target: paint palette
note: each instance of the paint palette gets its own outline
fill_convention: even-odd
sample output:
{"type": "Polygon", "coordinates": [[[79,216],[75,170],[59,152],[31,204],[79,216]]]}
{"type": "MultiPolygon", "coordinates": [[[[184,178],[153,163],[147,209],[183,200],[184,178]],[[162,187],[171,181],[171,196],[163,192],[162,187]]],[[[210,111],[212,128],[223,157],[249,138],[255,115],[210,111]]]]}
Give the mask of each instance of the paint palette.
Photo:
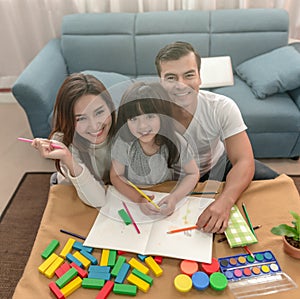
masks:
{"type": "Polygon", "coordinates": [[[282,272],[280,267],[275,257],[271,251],[265,251],[253,253],[254,258],[248,254],[243,254],[221,258],[217,259],[220,265],[220,270],[227,278],[229,282],[228,285],[235,298],[240,299],[252,298],[257,296],[289,290],[297,287],[296,283],[286,274],[282,272]]]}
{"type": "Polygon", "coordinates": [[[271,251],[265,251],[263,252],[259,252],[253,253],[254,257],[248,254],[244,254],[233,256],[226,257],[218,259],[220,266],[220,271],[227,277],[228,281],[235,281],[247,278],[258,277],[266,275],[270,275],[275,274],[282,271],[276,259],[271,251]]]}

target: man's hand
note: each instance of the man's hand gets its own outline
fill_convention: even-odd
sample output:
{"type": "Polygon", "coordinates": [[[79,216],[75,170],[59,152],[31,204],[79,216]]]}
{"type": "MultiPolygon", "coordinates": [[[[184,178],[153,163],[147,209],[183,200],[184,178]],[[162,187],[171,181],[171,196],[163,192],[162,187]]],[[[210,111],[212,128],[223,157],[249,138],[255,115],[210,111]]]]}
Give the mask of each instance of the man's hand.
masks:
{"type": "Polygon", "coordinates": [[[219,233],[223,233],[226,229],[228,225],[228,221],[230,216],[230,211],[232,206],[231,203],[224,198],[223,199],[219,198],[207,207],[199,217],[196,224],[197,225],[200,230],[201,228],[204,232],[219,233]]]}

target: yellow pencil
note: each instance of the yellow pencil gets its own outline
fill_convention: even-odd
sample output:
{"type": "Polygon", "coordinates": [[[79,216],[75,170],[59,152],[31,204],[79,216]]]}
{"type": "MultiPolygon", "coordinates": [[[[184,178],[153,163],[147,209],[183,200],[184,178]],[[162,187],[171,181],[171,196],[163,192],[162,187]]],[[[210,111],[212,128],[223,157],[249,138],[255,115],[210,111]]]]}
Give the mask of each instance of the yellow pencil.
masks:
{"type": "Polygon", "coordinates": [[[134,184],[128,180],[127,181],[130,186],[131,186],[140,194],[153,205],[158,209],[160,209],[160,207],[153,201],[141,190],[134,184]]]}

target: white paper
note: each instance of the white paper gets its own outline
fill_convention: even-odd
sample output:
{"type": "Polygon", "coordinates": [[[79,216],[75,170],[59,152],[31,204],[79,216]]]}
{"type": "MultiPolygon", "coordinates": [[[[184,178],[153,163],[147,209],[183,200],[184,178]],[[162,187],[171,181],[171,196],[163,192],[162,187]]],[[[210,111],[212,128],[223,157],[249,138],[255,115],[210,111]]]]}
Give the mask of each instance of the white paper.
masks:
{"type": "MultiPolygon", "coordinates": [[[[107,205],[101,209],[89,234],[83,245],[99,248],[113,249],[147,255],[156,255],[182,259],[194,260],[196,261],[210,263],[212,258],[212,234],[203,232],[199,230],[192,230],[171,234],[167,234],[168,231],[179,228],[194,225],[202,212],[214,199],[209,198],[191,197],[187,197],[178,204],[174,213],[167,217],[158,219],[148,218],[139,210],[139,205],[131,202],[119,193],[111,186],[107,194],[108,196],[107,205]],[[132,224],[126,225],[118,214],[118,210],[123,209],[122,201],[125,201],[129,210],[137,224],[141,234],[138,234],[135,228],[132,224]]],[[[149,191],[146,193],[155,195],[155,201],[159,201],[163,197],[168,194],[149,191]]]]}

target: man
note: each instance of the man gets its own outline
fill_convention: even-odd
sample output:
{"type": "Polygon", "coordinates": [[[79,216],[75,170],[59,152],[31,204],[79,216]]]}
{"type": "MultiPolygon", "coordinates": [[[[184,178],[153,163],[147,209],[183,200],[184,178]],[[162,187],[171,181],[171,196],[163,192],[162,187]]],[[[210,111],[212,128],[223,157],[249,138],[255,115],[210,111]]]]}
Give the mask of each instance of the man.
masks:
{"type": "Polygon", "coordinates": [[[252,179],[274,179],[278,174],[258,161],[254,160],[252,149],[240,111],[233,100],[224,96],[206,91],[198,90],[201,84],[200,71],[201,60],[200,56],[188,42],[176,42],[163,47],[157,55],[155,62],[158,74],[164,86],[179,107],[174,112],[174,117],[185,129],[183,133],[194,148],[196,155],[196,159],[201,175],[200,181],[212,179],[226,182],[222,191],[215,202],[205,209],[198,219],[197,226],[207,232],[220,233],[224,232],[227,227],[231,209],[241,194],[248,186],[252,179]]]}

